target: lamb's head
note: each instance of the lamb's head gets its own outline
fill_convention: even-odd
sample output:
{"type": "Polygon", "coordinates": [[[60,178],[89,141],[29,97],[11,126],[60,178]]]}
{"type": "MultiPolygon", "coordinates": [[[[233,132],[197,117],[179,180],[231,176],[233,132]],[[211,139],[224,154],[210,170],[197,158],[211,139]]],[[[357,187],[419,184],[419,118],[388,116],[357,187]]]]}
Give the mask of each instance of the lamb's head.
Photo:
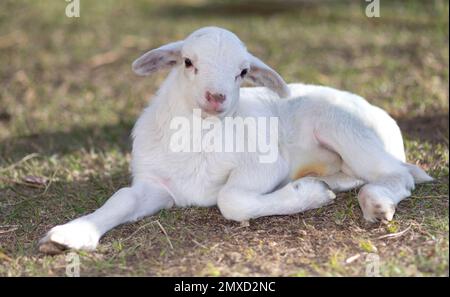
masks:
{"type": "Polygon", "coordinates": [[[215,27],[205,27],[194,32],[184,40],[171,43],[145,53],[133,63],[133,71],[140,75],[149,75],[160,69],[172,67],[177,75],[177,84],[183,89],[183,96],[192,103],[194,107],[198,107],[207,113],[219,116],[225,114],[237,106],[239,99],[239,89],[243,81],[247,79],[257,85],[266,86],[281,97],[288,97],[289,89],[280,75],[260,60],[248,52],[245,46],[236,35],[229,31],[215,27]]]}

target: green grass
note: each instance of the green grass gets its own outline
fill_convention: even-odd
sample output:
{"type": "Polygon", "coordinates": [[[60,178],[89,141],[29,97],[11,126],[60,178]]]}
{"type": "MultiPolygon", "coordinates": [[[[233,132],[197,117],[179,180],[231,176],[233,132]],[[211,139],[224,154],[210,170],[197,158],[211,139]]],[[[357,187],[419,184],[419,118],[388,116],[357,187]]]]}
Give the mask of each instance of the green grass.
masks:
{"type": "Polygon", "coordinates": [[[80,252],[82,275],[290,275],[365,275],[368,256],[374,253],[380,258],[380,274],[390,276],[449,275],[448,178],[449,173],[448,128],[449,109],[448,1],[381,1],[381,18],[371,20],[364,15],[364,1],[321,2],[255,1],[127,1],[123,0],[81,1],[81,17],[76,19],[65,18],[65,1],[32,1],[3,0],[0,4],[0,144],[0,275],[65,275],[65,255],[43,256],[36,251],[37,240],[51,227],[96,209],[116,190],[129,183],[130,131],[135,120],[164,77],[165,72],[146,79],[136,77],[130,70],[130,63],[146,50],[182,38],[197,28],[207,25],[223,26],[237,33],[251,51],[278,70],[288,82],[300,81],[331,86],[360,94],[395,117],[402,129],[409,162],[419,164],[437,179],[436,183],[417,186],[411,198],[401,202],[393,222],[387,225],[365,223],[355,197],[356,191],[339,195],[335,204],[325,208],[291,216],[262,218],[252,221],[247,227],[225,220],[216,208],[171,209],[138,222],[116,228],[103,238],[97,252],[80,252]],[[26,183],[26,176],[44,177],[48,182],[43,186],[26,183]],[[157,219],[167,232],[168,238],[160,231],[157,219]]]}

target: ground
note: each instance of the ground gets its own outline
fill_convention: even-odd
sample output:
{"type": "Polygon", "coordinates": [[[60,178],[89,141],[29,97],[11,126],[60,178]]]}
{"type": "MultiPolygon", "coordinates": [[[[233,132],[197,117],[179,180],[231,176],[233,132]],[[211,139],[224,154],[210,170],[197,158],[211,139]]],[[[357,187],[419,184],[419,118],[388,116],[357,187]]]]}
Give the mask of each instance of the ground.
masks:
{"type": "Polygon", "coordinates": [[[167,210],[138,222],[118,227],[106,235],[95,252],[78,252],[81,262],[81,275],[90,276],[114,275],[199,276],[363,276],[372,273],[388,276],[449,276],[448,161],[449,76],[448,29],[449,8],[447,1],[381,1],[379,18],[366,18],[364,1],[206,1],[196,0],[174,1],[87,1],[81,0],[81,18],[68,18],[65,14],[66,1],[30,1],[2,0],[0,4],[0,154],[0,276],[65,276],[67,254],[46,257],[37,251],[37,241],[50,228],[98,208],[113,192],[129,183],[130,133],[133,123],[167,73],[147,78],[135,77],[130,68],[131,62],[146,50],[182,38],[195,29],[207,25],[223,26],[237,33],[251,51],[275,68],[289,82],[300,81],[331,86],[359,94],[388,111],[398,122],[403,131],[408,161],[420,165],[436,179],[435,183],[419,185],[410,198],[401,202],[393,221],[388,224],[369,224],[364,221],[356,199],[356,191],[340,194],[333,205],[296,215],[268,217],[254,220],[247,227],[224,219],[217,208],[192,208],[167,210]]]}

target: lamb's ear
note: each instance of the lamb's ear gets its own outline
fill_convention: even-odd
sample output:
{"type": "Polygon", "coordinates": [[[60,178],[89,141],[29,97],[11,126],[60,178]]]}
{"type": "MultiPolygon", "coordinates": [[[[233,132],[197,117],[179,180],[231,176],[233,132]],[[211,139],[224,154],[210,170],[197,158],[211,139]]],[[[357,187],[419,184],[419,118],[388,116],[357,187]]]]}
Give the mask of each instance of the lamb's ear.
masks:
{"type": "Polygon", "coordinates": [[[287,85],[283,79],[278,73],[256,57],[250,54],[250,68],[246,78],[256,85],[264,86],[270,89],[279,95],[280,99],[281,98],[289,97],[290,93],[289,89],[287,85]]]}
{"type": "Polygon", "coordinates": [[[149,75],[160,69],[172,67],[176,64],[181,61],[181,49],[183,45],[183,41],[177,41],[160,47],[152,50],[144,54],[133,62],[132,67],[133,71],[137,74],[143,76],[149,75]]]}

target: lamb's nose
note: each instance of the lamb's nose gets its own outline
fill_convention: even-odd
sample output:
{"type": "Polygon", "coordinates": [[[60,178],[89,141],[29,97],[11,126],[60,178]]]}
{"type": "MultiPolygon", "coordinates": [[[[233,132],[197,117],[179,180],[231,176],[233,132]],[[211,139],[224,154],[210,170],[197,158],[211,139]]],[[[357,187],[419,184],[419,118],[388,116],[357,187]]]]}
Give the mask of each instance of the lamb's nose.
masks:
{"type": "Polygon", "coordinates": [[[217,93],[210,93],[208,90],[205,95],[206,100],[209,102],[214,103],[218,103],[220,104],[224,102],[226,98],[227,97],[223,94],[217,93]]]}

